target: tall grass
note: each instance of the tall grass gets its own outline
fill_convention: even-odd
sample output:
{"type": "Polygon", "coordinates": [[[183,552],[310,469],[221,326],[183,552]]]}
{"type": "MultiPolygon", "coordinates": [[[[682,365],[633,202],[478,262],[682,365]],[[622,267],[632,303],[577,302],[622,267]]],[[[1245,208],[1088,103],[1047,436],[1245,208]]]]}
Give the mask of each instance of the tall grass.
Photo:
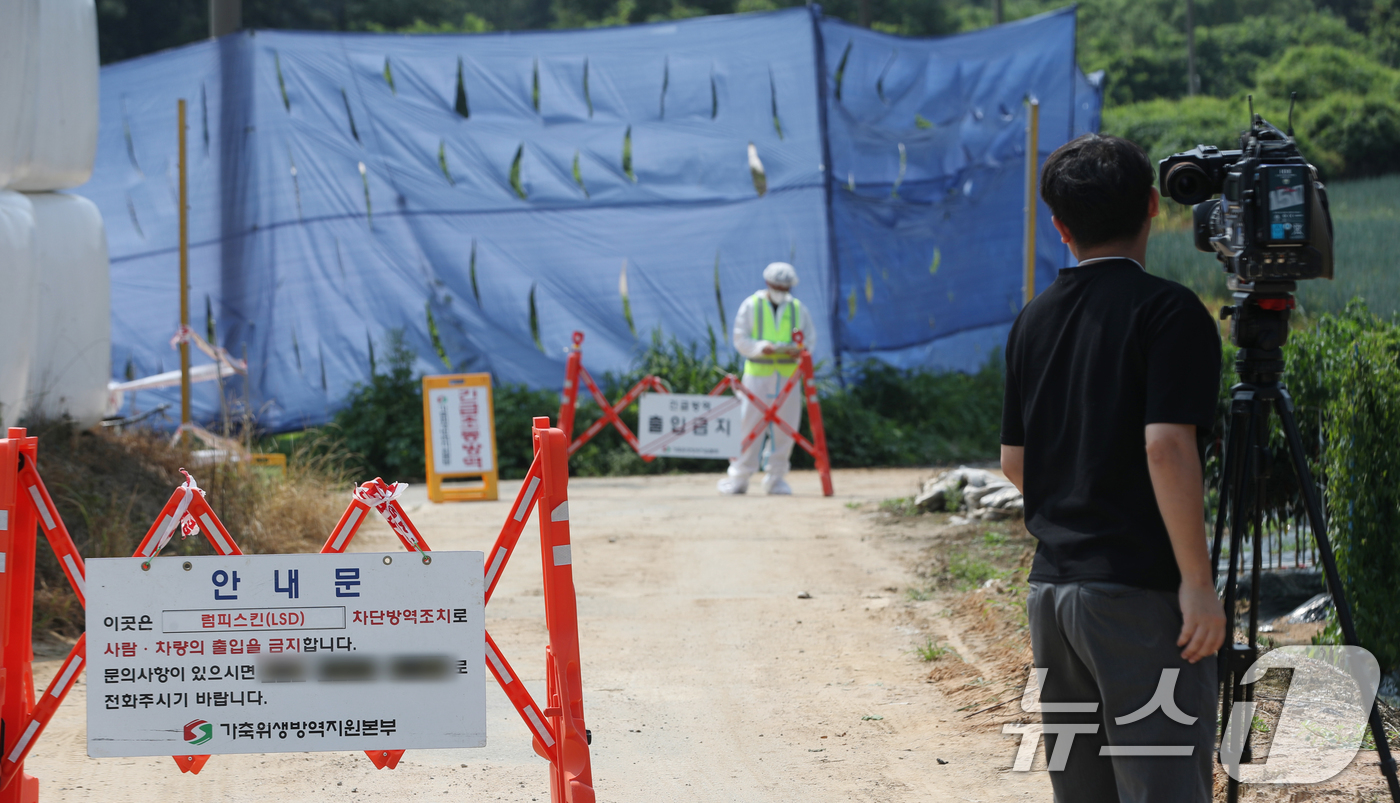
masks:
{"type": "MultiPolygon", "coordinates": [[[[317,456],[304,449],[293,450],[286,478],[274,477],[235,463],[196,467],[192,453],[149,430],[118,434],[107,431],[80,431],[69,421],[28,422],[29,434],[40,437],[38,463],[40,473],[80,553],[86,558],[129,557],[183,477],[178,470],[188,468],[206,494],[206,498],[244,553],[283,553],[315,551],[331,530],[349,501],[349,484],[341,477],[341,456],[324,450],[317,456]]],[[[49,546],[41,544],[37,551],[34,625],[37,633],[55,632],[73,637],[83,630],[83,612],[49,546]]],[[[174,538],[163,554],[213,554],[204,536],[198,536],[187,539],[174,538]]]]}
{"type": "MultiPolygon", "coordinates": [[[[1334,183],[1328,188],[1335,233],[1335,280],[1300,281],[1297,295],[1301,309],[1310,315],[1342,312],[1350,300],[1360,296],[1372,312],[1387,317],[1400,311],[1400,174],[1334,183]]],[[[1149,243],[1147,270],[1187,286],[1206,299],[1224,299],[1229,297],[1224,272],[1212,255],[1195,250],[1187,216],[1174,208],[1149,243]]],[[[1168,200],[1165,205],[1178,206],[1168,200]]]]}

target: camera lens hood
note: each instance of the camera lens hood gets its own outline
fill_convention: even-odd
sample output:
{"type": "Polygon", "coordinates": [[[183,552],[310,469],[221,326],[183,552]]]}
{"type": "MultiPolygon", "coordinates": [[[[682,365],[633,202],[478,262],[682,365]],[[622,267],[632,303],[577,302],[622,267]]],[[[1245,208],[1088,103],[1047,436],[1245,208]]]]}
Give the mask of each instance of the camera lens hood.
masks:
{"type": "Polygon", "coordinates": [[[1169,197],[1184,205],[1195,205],[1207,200],[1214,192],[1209,176],[1200,166],[1191,162],[1182,161],[1172,166],[1167,173],[1164,184],[1169,197]]]}

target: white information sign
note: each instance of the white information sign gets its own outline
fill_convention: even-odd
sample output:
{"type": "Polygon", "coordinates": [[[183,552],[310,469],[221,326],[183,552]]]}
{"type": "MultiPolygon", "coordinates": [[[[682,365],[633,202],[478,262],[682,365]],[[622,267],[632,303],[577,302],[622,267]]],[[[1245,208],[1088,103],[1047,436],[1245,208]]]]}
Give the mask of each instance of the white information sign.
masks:
{"type": "Polygon", "coordinates": [[[435,471],[439,474],[470,473],[485,473],[493,470],[494,447],[490,423],[491,407],[489,401],[490,388],[484,385],[460,385],[456,386],[429,389],[432,450],[435,471]]]}
{"type": "Polygon", "coordinates": [[[740,431],[741,417],[741,401],[736,396],[714,396],[690,394],[644,393],[640,397],[638,433],[641,454],[673,457],[722,458],[738,457],[744,433],[740,431]]]}
{"type": "Polygon", "coordinates": [[[416,552],[155,558],[147,571],[138,557],[87,561],[88,754],[93,757],[480,747],[486,744],[483,575],[482,552],[432,552],[430,565],[416,552]]]}

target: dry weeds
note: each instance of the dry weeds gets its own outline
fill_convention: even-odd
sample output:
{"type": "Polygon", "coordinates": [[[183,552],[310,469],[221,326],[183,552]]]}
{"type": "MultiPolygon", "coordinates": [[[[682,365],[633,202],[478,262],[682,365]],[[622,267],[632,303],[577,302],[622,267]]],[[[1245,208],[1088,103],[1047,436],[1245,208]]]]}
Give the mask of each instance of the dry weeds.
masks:
{"type": "MultiPolygon", "coordinates": [[[[30,434],[39,436],[38,470],[81,554],[86,558],[130,556],[183,478],[180,468],[189,469],[212,507],[245,553],[282,553],[316,551],[348,504],[350,484],[340,468],[340,455],[305,450],[290,457],[286,479],[233,462],[196,467],[191,451],[154,432],[79,431],[68,422],[30,423],[30,434]]],[[[83,631],[83,612],[47,544],[38,548],[34,620],[35,634],[72,638],[83,631]]],[[[162,554],[170,555],[213,554],[205,538],[173,539],[162,554]]]]}

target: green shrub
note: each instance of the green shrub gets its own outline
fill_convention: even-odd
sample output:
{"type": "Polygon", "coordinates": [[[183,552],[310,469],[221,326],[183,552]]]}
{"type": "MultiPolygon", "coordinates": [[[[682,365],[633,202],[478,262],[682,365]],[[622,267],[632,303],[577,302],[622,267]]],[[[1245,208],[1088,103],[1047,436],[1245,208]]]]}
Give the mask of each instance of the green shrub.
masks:
{"type": "Polygon", "coordinates": [[[525,477],[533,460],[533,444],[532,437],[533,417],[548,416],[552,425],[556,425],[559,407],[559,393],[551,391],[530,389],[523,384],[503,384],[492,388],[499,477],[513,479],[525,477]]]}
{"type": "Polygon", "coordinates": [[[1323,170],[1325,177],[1334,178],[1379,175],[1400,170],[1400,105],[1391,97],[1377,93],[1372,95],[1344,94],[1333,95],[1312,104],[1305,111],[1299,131],[1300,146],[1306,155],[1323,170]]]}
{"type": "Polygon", "coordinates": [[[350,475],[357,482],[364,482],[377,476],[389,481],[421,481],[425,475],[421,381],[413,374],[414,353],[406,346],[401,332],[390,333],[387,372],[374,374],[368,383],[357,383],[345,407],[334,417],[334,428],[329,432],[349,455],[350,475]]]}
{"type": "MultiPolygon", "coordinates": [[[[901,370],[872,360],[854,369],[845,387],[824,383],[821,395],[822,414],[832,466],[840,467],[925,465],[991,459],[998,455],[1004,375],[1004,367],[998,352],[976,373],[901,370]]],[[[813,461],[804,451],[794,451],[794,466],[809,467],[813,461]]],[[[802,433],[810,437],[810,424],[804,419],[802,433]]]]}
{"type": "Polygon", "coordinates": [[[1374,60],[1359,47],[1339,41],[1328,44],[1294,45],[1254,74],[1254,82],[1231,88],[1230,96],[1160,97],[1154,100],[1106,107],[1103,116],[1102,131],[1130,139],[1143,147],[1154,161],[1203,143],[1228,148],[1237,148],[1239,135],[1249,124],[1245,92],[1255,92],[1255,109],[1281,128],[1287,128],[1290,93],[1299,94],[1295,125],[1300,149],[1329,179],[1380,175],[1400,170],[1400,71],[1374,60]]]}
{"type": "Polygon", "coordinates": [[[1369,35],[1378,59],[1391,66],[1400,66],[1400,0],[1375,0],[1371,5],[1369,24],[1369,35]]]}
{"type": "Polygon", "coordinates": [[[1300,102],[1315,103],[1343,94],[1367,95],[1373,93],[1392,96],[1400,77],[1400,73],[1353,49],[1334,46],[1312,44],[1290,47],[1276,62],[1258,72],[1258,89],[1272,98],[1286,100],[1296,91],[1300,102]]]}
{"type": "MultiPolygon", "coordinates": [[[[905,371],[871,361],[850,372],[845,387],[829,377],[819,382],[828,448],[833,467],[901,466],[994,459],[998,452],[1004,370],[996,354],[978,373],[905,371]]],[[[424,475],[421,382],[412,372],[412,357],[400,340],[391,338],[387,371],[358,386],[332,425],[317,435],[348,454],[353,476],[362,481],[378,475],[388,480],[421,481],[424,475]]],[[[606,397],[613,403],[645,375],[656,375],[676,393],[707,393],[728,373],[741,374],[743,361],[729,349],[721,350],[712,336],[707,343],[685,345],[656,331],[625,375],[604,374],[597,382],[606,397]]],[[[559,395],[552,391],[528,389],[520,384],[493,387],[499,473],[502,478],[522,478],[532,462],[531,424],[534,416],[546,415],[557,425],[559,395]]],[[[607,426],[569,459],[575,477],[722,471],[724,461],[668,458],[644,462],[622,439],[613,426],[607,426]]],[[[603,415],[586,388],[581,390],[573,429],[576,437],[603,415]]],[[[624,423],[636,432],[638,407],[636,402],[619,414],[624,423]]],[[[799,447],[794,452],[794,465],[809,469],[815,461],[799,447]]],[[[811,438],[810,422],[804,413],[801,433],[811,438]]]]}
{"type": "Polygon", "coordinates": [[[1197,33],[1197,66],[1201,92],[1218,97],[1238,97],[1254,88],[1259,72],[1278,62],[1284,52],[1295,45],[1328,46],[1359,52],[1368,48],[1364,37],[1349,28],[1344,20],[1330,13],[1295,13],[1294,9],[1279,8],[1275,15],[1246,12],[1245,18],[1239,22],[1199,27],[1197,33]]]}
{"type": "MultiPolygon", "coordinates": [[[[1393,447],[1400,439],[1400,326],[1369,313],[1361,302],[1353,302],[1341,313],[1321,316],[1313,325],[1293,332],[1285,348],[1286,372],[1283,379],[1291,393],[1307,462],[1322,491],[1328,529],[1348,599],[1352,604],[1362,646],[1372,651],[1385,669],[1400,666],[1400,588],[1393,582],[1400,572],[1400,490],[1400,455],[1393,447]]],[[[1269,440],[1270,468],[1263,505],[1267,530],[1276,534],[1282,521],[1309,531],[1279,419],[1271,414],[1269,440]]],[[[1234,348],[1226,343],[1220,400],[1221,422],[1228,415],[1231,385],[1238,381],[1233,369],[1234,348]]],[[[1217,425],[1207,463],[1207,483],[1216,500],[1224,429],[1217,425]]]]}
{"type": "Polygon", "coordinates": [[[1351,605],[1361,644],[1372,652],[1384,669],[1400,666],[1400,593],[1394,580],[1400,575],[1400,466],[1394,445],[1400,442],[1400,330],[1389,326],[1365,332],[1338,355],[1337,386],[1346,389],[1344,402],[1334,406],[1325,426],[1329,530],[1335,547],[1339,571],[1351,605]]]}
{"type": "Polygon", "coordinates": [[[1146,149],[1153,163],[1174,153],[1194,148],[1199,144],[1211,144],[1226,148],[1238,148],[1239,134],[1248,127],[1247,109],[1242,101],[1205,96],[1175,100],[1164,99],[1104,108],[1102,131],[1131,140],[1146,149]]]}

